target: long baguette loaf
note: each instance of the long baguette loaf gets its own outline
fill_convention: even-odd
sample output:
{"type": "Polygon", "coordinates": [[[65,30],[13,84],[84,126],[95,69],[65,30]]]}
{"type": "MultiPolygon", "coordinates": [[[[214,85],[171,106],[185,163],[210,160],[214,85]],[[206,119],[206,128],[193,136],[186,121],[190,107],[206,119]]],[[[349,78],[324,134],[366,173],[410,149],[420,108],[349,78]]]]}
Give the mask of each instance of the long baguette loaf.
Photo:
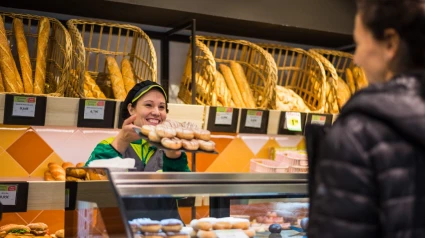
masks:
{"type": "Polygon", "coordinates": [[[25,93],[33,93],[33,84],[32,69],[29,55],[27,43],[26,38],[24,32],[24,26],[22,20],[18,18],[13,19],[13,24],[15,35],[15,36],[17,43],[18,54],[20,63],[22,78],[24,90],[25,93]]]}
{"type": "Polygon", "coordinates": [[[106,99],[106,97],[94,80],[86,70],[85,72],[85,78],[84,82],[85,88],[87,84],[87,86],[91,92],[93,97],[100,99],[106,99]]]}
{"type": "Polygon", "coordinates": [[[109,71],[112,84],[112,88],[115,99],[121,100],[125,100],[126,94],[124,83],[123,81],[121,72],[115,58],[108,56],[106,59],[108,71],[109,71]]]}
{"type": "Polygon", "coordinates": [[[46,60],[48,40],[50,32],[50,21],[44,17],[39,20],[38,36],[37,51],[36,66],[34,84],[34,88],[33,92],[36,94],[44,94],[44,88],[46,76],[46,60]]]}
{"type": "Polygon", "coordinates": [[[136,83],[136,81],[134,77],[133,69],[131,63],[128,59],[124,58],[121,64],[123,81],[124,83],[125,89],[127,93],[133,88],[136,83]]]}
{"type": "Polygon", "coordinates": [[[246,107],[251,108],[256,108],[255,100],[254,99],[251,88],[250,87],[242,66],[239,63],[232,61],[230,63],[231,70],[241,93],[242,98],[246,107]]]}
{"type": "Polygon", "coordinates": [[[232,99],[236,107],[245,107],[245,105],[243,101],[242,96],[240,92],[237,84],[231,70],[227,65],[221,64],[220,63],[219,67],[222,73],[228,87],[231,93],[232,97],[232,99]]]}
{"type": "Polygon", "coordinates": [[[0,92],[5,92],[4,84],[3,83],[3,79],[1,71],[1,68],[0,70],[0,92]]]}
{"type": "Polygon", "coordinates": [[[85,82],[84,83],[84,96],[87,98],[94,98],[94,96],[91,90],[90,89],[89,85],[85,82]]]}
{"type": "Polygon", "coordinates": [[[11,52],[6,35],[6,32],[3,20],[0,16],[0,67],[2,74],[4,83],[5,91],[10,92],[20,92],[17,80],[18,79],[16,75],[17,72],[15,70],[16,66],[14,60],[13,60],[11,52]]]}
{"type": "Polygon", "coordinates": [[[215,80],[216,78],[216,83],[215,87],[218,101],[224,106],[230,106],[231,100],[231,94],[229,90],[222,74],[218,71],[216,71],[215,80]]]}

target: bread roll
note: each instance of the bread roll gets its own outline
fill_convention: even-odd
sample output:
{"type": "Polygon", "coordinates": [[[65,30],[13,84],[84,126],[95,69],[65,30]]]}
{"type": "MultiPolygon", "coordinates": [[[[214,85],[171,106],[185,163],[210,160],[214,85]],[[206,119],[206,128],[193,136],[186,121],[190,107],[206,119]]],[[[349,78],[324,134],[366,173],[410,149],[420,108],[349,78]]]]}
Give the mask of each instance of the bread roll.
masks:
{"type": "Polygon", "coordinates": [[[79,162],[81,163],[77,163],[76,166],[77,168],[81,167],[85,167],[85,163],[83,162],[79,162]]]}
{"type": "Polygon", "coordinates": [[[62,164],[62,168],[65,170],[70,167],[75,167],[75,165],[73,163],[69,162],[65,162],[62,164]]]}
{"type": "Polygon", "coordinates": [[[104,171],[105,170],[99,169],[89,169],[87,172],[86,176],[86,180],[108,180],[108,179],[104,171]]]}
{"type": "Polygon", "coordinates": [[[121,64],[123,81],[124,83],[125,89],[127,93],[135,86],[136,82],[134,75],[132,66],[130,61],[126,58],[124,58],[121,64]]]}
{"type": "Polygon", "coordinates": [[[3,83],[3,79],[1,71],[1,66],[0,68],[0,92],[5,92],[4,84],[3,83]]]}
{"type": "Polygon", "coordinates": [[[101,99],[106,99],[106,97],[89,73],[90,72],[85,71],[84,86],[85,88],[87,84],[88,89],[91,91],[91,92],[94,98],[101,99]]]}
{"type": "Polygon", "coordinates": [[[15,71],[16,66],[12,56],[11,52],[6,35],[6,32],[3,20],[0,16],[0,68],[5,89],[6,92],[21,92],[18,85],[18,78],[19,74],[15,71]]]}
{"type": "Polygon", "coordinates": [[[240,92],[245,105],[248,108],[256,108],[256,105],[255,100],[253,96],[252,91],[250,87],[244,71],[242,67],[239,63],[232,61],[230,63],[231,70],[238,86],[240,92]]]}
{"type": "Polygon", "coordinates": [[[21,70],[23,85],[25,94],[26,93],[33,93],[33,84],[32,69],[29,54],[27,43],[24,31],[24,26],[21,19],[17,18],[16,17],[13,21],[13,26],[15,34],[17,45],[19,59],[21,70]]]}
{"type": "Polygon", "coordinates": [[[232,100],[234,103],[236,107],[245,107],[245,105],[243,101],[242,96],[239,90],[238,86],[231,70],[229,67],[223,64],[220,64],[219,68],[223,74],[223,76],[230,91],[231,92],[232,100]]]}
{"type": "Polygon", "coordinates": [[[55,181],[55,180],[50,172],[51,171],[45,171],[44,176],[45,181],[55,181]]]}
{"type": "Polygon", "coordinates": [[[117,99],[123,101],[125,100],[126,94],[125,88],[121,72],[119,67],[114,57],[108,56],[106,59],[108,71],[109,71],[112,84],[112,88],[115,99],[117,99]]]}
{"type": "Polygon", "coordinates": [[[81,178],[81,179],[86,177],[86,170],[84,169],[69,169],[71,170],[67,170],[67,174],[65,175],[71,176],[77,178],[81,178]]]}
{"type": "Polygon", "coordinates": [[[44,17],[40,19],[39,24],[38,32],[37,51],[36,66],[34,82],[34,94],[44,94],[44,88],[46,77],[46,61],[48,41],[50,32],[50,23],[48,19],[44,17]]]}

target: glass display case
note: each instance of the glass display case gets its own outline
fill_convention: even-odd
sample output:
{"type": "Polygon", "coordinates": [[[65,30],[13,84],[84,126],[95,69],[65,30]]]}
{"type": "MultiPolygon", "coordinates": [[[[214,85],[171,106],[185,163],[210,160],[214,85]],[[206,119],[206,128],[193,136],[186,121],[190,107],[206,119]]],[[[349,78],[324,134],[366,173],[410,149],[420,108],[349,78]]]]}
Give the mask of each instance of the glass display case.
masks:
{"type": "Polygon", "coordinates": [[[277,224],[281,228],[272,237],[302,237],[303,233],[299,229],[300,219],[308,217],[307,174],[210,173],[156,173],[134,172],[111,172],[105,169],[95,169],[99,173],[103,173],[108,180],[100,181],[67,182],[66,186],[68,199],[65,218],[66,237],[143,237],[142,226],[160,224],[161,230],[156,231],[160,237],[171,237],[178,232],[167,233],[167,223],[181,221],[181,234],[188,234],[183,237],[245,237],[253,237],[267,237],[271,235],[268,228],[272,224],[277,224]],[[216,221],[223,221],[223,224],[232,224],[228,227],[200,227],[199,221],[207,221],[214,225],[216,221]],[[192,204],[192,212],[188,212],[180,207],[181,201],[202,201],[200,205],[192,204]],[[247,227],[235,227],[236,222],[247,221],[247,227]],[[205,235],[197,232],[203,229],[211,233],[205,235]],[[201,213],[198,209],[208,210],[201,213]]]}

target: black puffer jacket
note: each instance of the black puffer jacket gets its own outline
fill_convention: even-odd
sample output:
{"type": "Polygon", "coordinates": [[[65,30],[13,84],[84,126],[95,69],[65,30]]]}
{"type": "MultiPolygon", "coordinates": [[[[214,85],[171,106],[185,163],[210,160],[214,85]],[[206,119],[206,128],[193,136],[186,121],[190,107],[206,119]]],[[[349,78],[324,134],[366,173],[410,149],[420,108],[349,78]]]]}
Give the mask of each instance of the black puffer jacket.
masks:
{"type": "Polygon", "coordinates": [[[425,72],[415,72],[398,76],[386,83],[371,86],[359,92],[351,98],[332,127],[327,129],[322,127],[312,126],[307,129],[306,136],[310,165],[310,219],[308,231],[308,238],[341,238],[412,237],[416,238],[425,237],[425,99],[424,94],[425,72]]]}

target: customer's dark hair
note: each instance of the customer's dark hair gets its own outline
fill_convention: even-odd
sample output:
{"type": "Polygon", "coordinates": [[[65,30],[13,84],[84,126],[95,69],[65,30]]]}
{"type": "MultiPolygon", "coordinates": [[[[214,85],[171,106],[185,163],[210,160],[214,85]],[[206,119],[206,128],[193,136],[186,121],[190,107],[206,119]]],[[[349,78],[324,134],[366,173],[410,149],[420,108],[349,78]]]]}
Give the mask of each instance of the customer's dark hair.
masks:
{"type": "Polygon", "coordinates": [[[405,52],[399,52],[399,56],[402,58],[398,61],[404,69],[425,69],[425,0],[357,0],[358,11],[364,24],[373,34],[377,40],[385,40],[385,30],[391,28],[395,30],[400,35],[402,45],[400,50],[405,52]]]}

